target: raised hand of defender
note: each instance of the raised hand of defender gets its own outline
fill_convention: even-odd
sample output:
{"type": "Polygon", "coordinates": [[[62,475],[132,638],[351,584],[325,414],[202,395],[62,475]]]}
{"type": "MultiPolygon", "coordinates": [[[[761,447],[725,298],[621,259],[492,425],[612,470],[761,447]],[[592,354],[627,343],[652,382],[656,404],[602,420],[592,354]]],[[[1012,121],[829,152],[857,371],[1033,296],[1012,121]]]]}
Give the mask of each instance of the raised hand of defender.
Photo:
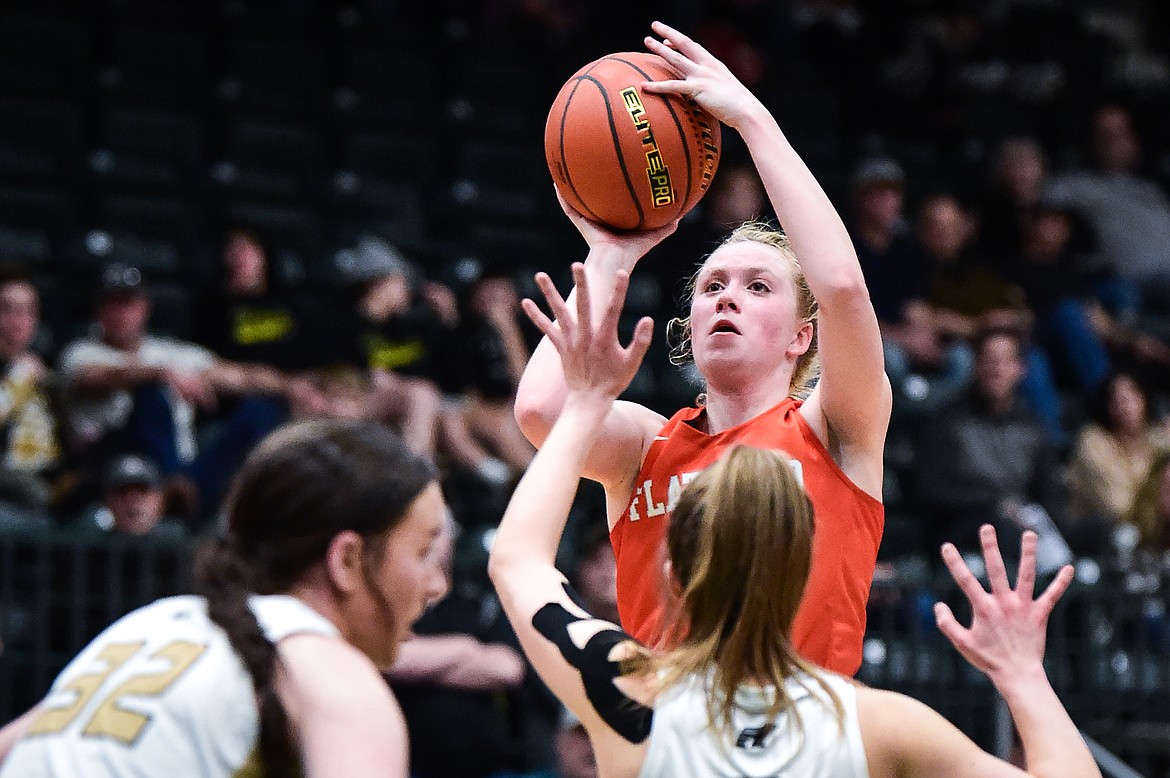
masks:
{"type": "Polygon", "coordinates": [[[594,323],[590,291],[583,264],[575,262],[571,268],[576,290],[575,304],[571,305],[562,298],[547,274],[538,272],[535,278],[556,320],[550,320],[530,298],[522,301],[524,311],[538,328],[548,337],[560,356],[565,380],[570,392],[594,392],[608,400],[613,400],[629,385],[644,357],[652,337],[653,321],[645,316],[638,322],[630,344],[624,347],[619,343],[617,326],[629,281],[629,272],[619,271],[616,276],[614,292],[599,321],[594,323]]]}
{"type": "Polygon", "coordinates": [[[936,603],[934,610],[938,628],[969,662],[996,682],[1012,675],[1031,672],[1042,666],[1048,619],[1056,603],[1068,588],[1073,576],[1073,567],[1065,565],[1041,596],[1033,598],[1034,591],[1037,535],[1030,531],[1024,532],[1021,543],[1021,556],[1015,589],[1010,587],[994,529],[988,525],[980,527],[980,539],[991,591],[986,591],[969,569],[956,548],[949,542],[942,547],[942,557],[952,576],[971,604],[974,619],[969,629],[960,626],[947,604],[936,603]]]}
{"type": "Polygon", "coordinates": [[[647,49],[663,58],[676,72],[679,78],[674,80],[644,82],[643,88],[646,92],[662,94],[677,94],[694,99],[698,104],[722,122],[737,129],[742,121],[754,109],[762,104],[731,72],[725,64],[692,39],[662,22],[654,22],[651,29],[664,40],[648,36],[644,40],[647,49]]]}

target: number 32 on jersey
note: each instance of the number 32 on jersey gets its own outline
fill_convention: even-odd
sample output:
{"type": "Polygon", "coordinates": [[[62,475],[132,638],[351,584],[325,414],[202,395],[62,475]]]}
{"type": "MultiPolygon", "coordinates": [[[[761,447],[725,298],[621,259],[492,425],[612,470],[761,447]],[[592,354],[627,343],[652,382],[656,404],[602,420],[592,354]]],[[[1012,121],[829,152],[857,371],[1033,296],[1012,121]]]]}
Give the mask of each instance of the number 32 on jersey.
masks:
{"type": "MultiPolygon", "coordinates": [[[[161,648],[144,661],[150,670],[134,674],[104,695],[95,711],[86,720],[81,734],[86,737],[108,737],[129,745],[134,743],[150,721],[150,716],[127,709],[122,704],[127,697],[158,697],[190,668],[206,649],[205,645],[175,640],[161,648]],[[161,664],[165,665],[158,672],[152,669],[161,664]]],[[[33,722],[25,737],[60,733],[73,723],[120,667],[142,652],[146,642],[110,643],[97,654],[92,670],[75,677],[53,691],[52,697],[57,698],[69,693],[73,694],[72,700],[63,705],[44,710],[33,722]]]]}

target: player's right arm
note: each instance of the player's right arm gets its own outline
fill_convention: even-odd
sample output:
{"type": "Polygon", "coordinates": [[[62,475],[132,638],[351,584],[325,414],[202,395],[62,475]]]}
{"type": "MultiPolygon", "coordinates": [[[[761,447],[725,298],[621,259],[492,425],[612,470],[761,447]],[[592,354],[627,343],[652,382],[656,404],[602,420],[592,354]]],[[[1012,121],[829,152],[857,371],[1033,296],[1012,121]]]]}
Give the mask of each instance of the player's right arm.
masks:
{"type": "Polygon", "coordinates": [[[280,659],[276,666],[275,687],[292,727],[306,778],[361,778],[377,776],[407,776],[409,772],[408,736],[404,716],[383,678],[369,658],[348,643],[335,638],[306,633],[291,636],[281,641],[278,648],[280,659]]]}
{"type": "MultiPolygon", "coordinates": [[[[596,442],[586,461],[583,475],[610,488],[619,487],[631,481],[639,469],[645,450],[666,421],[664,417],[638,404],[625,401],[615,401],[604,421],[596,442]]],[[[585,271],[591,292],[591,306],[596,320],[600,320],[615,292],[616,278],[619,271],[631,272],[639,258],[675,230],[677,222],[661,229],[618,235],[607,230],[577,214],[561,199],[562,207],[591,247],[585,263],[585,271]]],[[[519,384],[515,405],[516,422],[529,441],[539,449],[563,408],[567,392],[563,370],[559,356],[546,337],[542,339],[529,361],[519,384]]],[[[537,279],[544,292],[552,285],[545,274],[539,274],[537,279]]],[[[569,299],[570,306],[575,299],[575,291],[569,299]]],[[[625,296],[624,284],[620,293],[625,296]]]]}

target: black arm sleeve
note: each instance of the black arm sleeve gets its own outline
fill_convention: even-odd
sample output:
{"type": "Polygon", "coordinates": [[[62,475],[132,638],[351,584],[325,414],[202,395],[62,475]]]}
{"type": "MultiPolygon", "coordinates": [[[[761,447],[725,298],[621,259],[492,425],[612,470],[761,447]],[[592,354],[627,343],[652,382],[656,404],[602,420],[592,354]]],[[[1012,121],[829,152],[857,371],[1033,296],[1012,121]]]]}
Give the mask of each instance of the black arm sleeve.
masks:
{"type": "MultiPolygon", "coordinates": [[[[614,679],[621,675],[620,663],[609,659],[610,653],[615,645],[635,639],[619,629],[605,629],[592,636],[584,647],[578,648],[569,635],[569,627],[574,623],[585,620],[571,613],[559,603],[549,602],[534,614],[532,621],[534,628],[557,647],[567,662],[579,671],[587,698],[604,721],[617,733],[631,743],[641,743],[649,736],[653,712],[651,708],[629,698],[614,684],[614,679]]],[[[571,599],[576,599],[567,583],[565,587],[571,599]]]]}

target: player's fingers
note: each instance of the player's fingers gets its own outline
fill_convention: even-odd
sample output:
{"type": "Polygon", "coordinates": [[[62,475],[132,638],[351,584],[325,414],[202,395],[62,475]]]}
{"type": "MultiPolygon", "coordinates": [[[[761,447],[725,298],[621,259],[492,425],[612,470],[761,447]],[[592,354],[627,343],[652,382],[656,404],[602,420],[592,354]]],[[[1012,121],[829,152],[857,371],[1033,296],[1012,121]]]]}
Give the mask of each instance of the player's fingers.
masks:
{"type": "Polygon", "coordinates": [[[1036,558],[1037,536],[1035,532],[1029,530],[1024,532],[1021,539],[1021,550],[1019,566],[1017,575],[1016,592],[1029,600],[1033,598],[1034,591],[1036,568],[1036,558]]]}
{"type": "Polygon", "coordinates": [[[973,603],[979,598],[987,595],[982,586],[969,569],[954,545],[950,543],[942,545],[941,554],[942,558],[952,577],[966,597],[973,603]]]}
{"type": "Polygon", "coordinates": [[[1055,578],[1036,601],[1037,605],[1041,608],[1046,618],[1069,587],[1074,577],[1074,568],[1070,565],[1065,565],[1058,573],[1055,578]]]}
{"type": "Polygon", "coordinates": [[[673,94],[687,96],[692,95],[697,89],[696,85],[692,82],[684,80],[663,80],[661,81],[647,81],[642,83],[642,87],[643,91],[653,94],[673,94]]]}
{"type": "Polygon", "coordinates": [[[982,551],[992,593],[999,594],[1010,591],[1005,565],[999,548],[995,530],[991,525],[985,524],[980,527],[979,534],[982,551]]]}
{"type": "Polygon", "coordinates": [[[635,328],[630,345],[625,349],[634,364],[640,364],[643,360],[651,343],[653,335],[653,320],[649,317],[642,317],[638,322],[635,328]]]}
{"type": "Polygon", "coordinates": [[[958,650],[965,645],[966,635],[968,630],[960,625],[947,604],[940,602],[936,602],[933,609],[937,627],[958,650]]]}
{"type": "Polygon", "coordinates": [[[591,295],[583,264],[575,261],[571,266],[571,272],[576,290],[577,325],[580,333],[588,334],[592,332],[592,310],[591,295]]]}
{"type": "Polygon", "coordinates": [[[521,301],[521,306],[524,312],[537,328],[553,342],[554,346],[558,345],[560,337],[560,331],[556,324],[529,298],[523,298],[521,301]]]}
{"type": "Polygon", "coordinates": [[[549,276],[543,272],[538,272],[534,277],[536,282],[547,302],[554,318],[561,320],[569,320],[567,305],[549,276]]]}
{"type": "Polygon", "coordinates": [[[701,57],[710,57],[709,53],[699,44],[689,37],[669,25],[659,21],[654,21],[651,26],[653,30],[659,37],[670,40],[672,47],[696,62],[701,57]]]}
{"type": "Polygon", "coordinates": [[[615,274],[613,294],[598,326],[598,332],[605,337],[616,338],[617,326],[625,301],[629,283],[629,272],[625,270],[620,270],[615,274]]]}
{"type": "Polygon", "coordinates": [[[646,36],[643,43],[650,52],[662,58],[666,63],[679,77],[683,77],[694,68],[694,63],[676,49],[650,36],[646,36]]]}

